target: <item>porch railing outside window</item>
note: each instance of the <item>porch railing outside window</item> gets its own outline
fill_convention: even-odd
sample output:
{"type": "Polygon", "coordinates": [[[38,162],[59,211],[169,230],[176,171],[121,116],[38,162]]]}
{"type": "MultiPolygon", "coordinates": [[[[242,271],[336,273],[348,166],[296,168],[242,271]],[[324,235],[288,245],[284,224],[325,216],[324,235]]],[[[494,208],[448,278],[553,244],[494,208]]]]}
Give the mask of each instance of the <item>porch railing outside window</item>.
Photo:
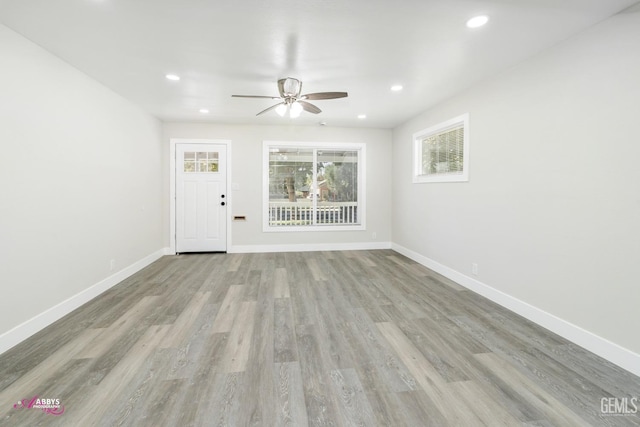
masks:
{"type": "Polygon", "coordinates": [[[342,226],[361,225],[360,196],[363,184],[360,179],[361,149],[338,149],[334,144],[325,147],[316,145],[312,146],[303,144],[299,146],[266,144],[265,148],[268,152],[268,187],[267,228],[342,226]]]}

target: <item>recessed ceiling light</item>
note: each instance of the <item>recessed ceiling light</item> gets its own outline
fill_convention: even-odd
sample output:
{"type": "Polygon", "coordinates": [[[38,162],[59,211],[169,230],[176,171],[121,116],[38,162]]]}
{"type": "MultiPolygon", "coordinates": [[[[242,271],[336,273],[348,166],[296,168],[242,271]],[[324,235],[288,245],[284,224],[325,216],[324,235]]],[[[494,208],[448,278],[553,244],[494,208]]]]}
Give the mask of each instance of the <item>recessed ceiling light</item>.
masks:
{"type": "Polygon", "coordinates": [[[400,91],[404,88],[403,87],[402,85],[393,85],[392,87],[391,85],[391,90],[394,91],[400,91]]]}
{"type": "Polygon", "coordinates": [[[484,25],[488,22],[489,18],[489,17],[485,15],[481,15],[472,18],[467,21],[466,26],[469,28],[476,28],[480,27],[484,25]]]}
{"type": "Polygon", "coordinates": [[[365,119],[367,116],[364,114],[360,114],[356,117],[359,119],[365,119]]]}
{"type": "Polygon", "coordinates": [[[198,111],[203,114],[207,114],[210,112],[208,111],[210,110],[206,109],[203,108],[198,111]]]}
{"type": "Polygon", "coordinates": [[[173,74],[167,74],[165,77],[170,80],[175,81],[179,81],[180,79],[181,78],[177,75],[173,74]]]}

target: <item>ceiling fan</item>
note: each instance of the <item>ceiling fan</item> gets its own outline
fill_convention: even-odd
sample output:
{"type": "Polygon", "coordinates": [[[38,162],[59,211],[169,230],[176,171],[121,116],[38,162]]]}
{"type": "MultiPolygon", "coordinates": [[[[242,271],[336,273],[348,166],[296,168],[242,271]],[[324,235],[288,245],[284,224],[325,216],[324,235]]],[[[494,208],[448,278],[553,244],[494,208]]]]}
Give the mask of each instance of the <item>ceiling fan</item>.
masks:
{"type": "Polygon", "coordinates": [[[303,110],[315,114],[319,114],[322,110],[316,106],[306,101],[309,100],[321,100],[341,98],[349,96],[347,92],[320,92],[301,95],[302,82],[297,79],[288,77],[278,80],[278,87],[280,96],[239,95],[232,95],[232,97],[249,98],[258,98],[279,99],[282,101],[256,114],[260,115],[275,109],[280,116],[284,116],[288,111],[291,118],[298,117],[303,110]]]}

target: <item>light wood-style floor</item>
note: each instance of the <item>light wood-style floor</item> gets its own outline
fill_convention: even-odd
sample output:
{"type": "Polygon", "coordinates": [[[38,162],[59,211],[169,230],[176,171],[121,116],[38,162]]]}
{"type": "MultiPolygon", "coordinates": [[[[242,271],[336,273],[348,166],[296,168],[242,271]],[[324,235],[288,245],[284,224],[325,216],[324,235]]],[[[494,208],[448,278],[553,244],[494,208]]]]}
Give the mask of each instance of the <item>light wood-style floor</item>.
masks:
{"type": "Polygon", "coordinates": [[[0,356],[0,426],[112,426],[466,426],[533,426],[640,425],[639,415],[611,416],[601,415],[601,398],[640,397],[640,379],[394,252],[368,251],[256,254],[198,254],[165,257],[24,342],[0,356]],[[17,401],[35,396],[60,400],[66,411],[58,416],[34,409],[12,407],[17,401]]]}

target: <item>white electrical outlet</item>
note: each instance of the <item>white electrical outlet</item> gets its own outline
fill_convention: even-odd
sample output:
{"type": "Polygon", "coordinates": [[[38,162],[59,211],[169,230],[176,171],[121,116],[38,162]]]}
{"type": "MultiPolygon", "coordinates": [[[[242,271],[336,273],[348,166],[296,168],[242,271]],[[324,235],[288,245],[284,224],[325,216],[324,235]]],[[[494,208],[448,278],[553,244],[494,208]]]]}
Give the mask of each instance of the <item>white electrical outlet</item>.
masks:
{"type": "Polygon", "coordinates": [[[113,259],[111,260],[110,261],[110,271],[113,271],[115,268],[115,260],[113,259]]]}
{"type": "Polygon", "coordinates": [[[478,273],[478,264],[476,263],[472,263],[472,274],[476,275],[477,277],[478,273]]]}
{"type": "Polygon", "coordinates": [[[378,233],[374,232],[372,234],[372,240],[376,240],[377,238],[377,234],[378,233]]]}

